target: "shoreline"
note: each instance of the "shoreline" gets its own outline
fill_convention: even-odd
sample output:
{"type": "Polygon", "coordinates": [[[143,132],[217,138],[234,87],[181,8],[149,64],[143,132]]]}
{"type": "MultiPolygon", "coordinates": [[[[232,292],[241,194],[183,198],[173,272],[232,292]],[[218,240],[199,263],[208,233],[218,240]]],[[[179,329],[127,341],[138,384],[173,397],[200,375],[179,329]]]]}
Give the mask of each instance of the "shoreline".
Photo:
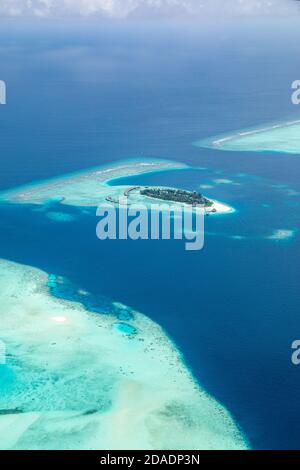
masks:
{"type": "MultiPolygon", "coordinates": [[[[169,171],[176,171],[190,168],[188,165],[178,162],[157,159],[151,160],[145,160],[131,159],[129,160],[121,160],[111,165],[106,165],[76,172],[51,178],[47,180],[36,181],[29,184],[14,188],[0,193],[0,201],[13,203],[28,204],[26,203],[43,205],[57,203],[79,207],[97,207],[104,202],[110,197],[115,200],[121,196],[121,192],[128,190],[131,186],[115,185],[110,185],[111,182],[129,176],[135,176],[139,174],[145,174],[169,171]]],[[[235,209],[222,202],[210,199],[213,203],[212,207],[206,210],[209,215],[213,215],[234,213],[235,209]],[[212,212],[215,208],[216,212],[212,212]]],[[[190,205],[182,203],[174,203],[184,206],[190,207],[190,205]]],[[[171,201],[160,201],[169,204],[175,204],[171,201]]],[[[152,201],[157,204],[158,199],[152,201]]],[[[145,202],[146,198],[140,198],[145,202]]]]}

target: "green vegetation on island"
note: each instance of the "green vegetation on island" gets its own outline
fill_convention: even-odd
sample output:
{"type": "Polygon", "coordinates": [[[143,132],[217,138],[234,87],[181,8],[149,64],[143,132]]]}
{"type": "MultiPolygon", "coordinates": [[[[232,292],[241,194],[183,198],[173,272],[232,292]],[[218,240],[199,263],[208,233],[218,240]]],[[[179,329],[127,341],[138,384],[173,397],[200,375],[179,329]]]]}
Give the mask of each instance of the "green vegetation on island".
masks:
{"type": "Polygon", "coordinates": [[[194,206],[208,207],[212,207],[214,203],[196,191],[192,192],[184,190],[167,188],[153,188],[147,187],[140,190],[141,195],[157,199],[164,200],[171,202],[183,203],[194,206]]]}

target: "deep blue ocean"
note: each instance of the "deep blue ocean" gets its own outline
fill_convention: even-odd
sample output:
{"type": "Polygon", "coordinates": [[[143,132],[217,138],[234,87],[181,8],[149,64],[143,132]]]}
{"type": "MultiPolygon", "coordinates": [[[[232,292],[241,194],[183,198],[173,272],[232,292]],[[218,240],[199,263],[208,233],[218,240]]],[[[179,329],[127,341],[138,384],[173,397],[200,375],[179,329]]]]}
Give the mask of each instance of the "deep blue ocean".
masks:
{"type": "Polygon", "coordinates": [[[37,267],[51,273],[59,274],[95,295],[123,302],[141,311],[160,324],[172,338],[202,386],[229,409],[254,448],[299,448],[300,422],[300,368],[291,364],[291,343],[300,336],[299,245],[299,228],[300,155],[262,154],[218,151],[198,148],[192,143],[202,138],[271,121],[299,118],[300,108],[291,104],[291,82],[300,78],[300,63],[297,51],[300,35],[296,24],[287,25],[287,20],[253,19],[203,25],[164,23],[103,23],[27,24],[7,22],[0,25],[0,78],[7,83],[7,105],[0,108],[0,189],[7,189],[25,183],[130,157],[162,157],[184,162],[196,168],[177,172],[158,173],[122,179],[123,184],[150,184],[199,189],[199,185],[214,183],[214,187],[203,191],[206,195],[228,203],[237,209],[236,214],[206,218],[206,246],[201,252],[185,252],[182,242],[145,242],[117,241],[101,242],[95,237],[96,217],[93,209],[84,214],[78,209],[67,207],[63,210],[77,217],[67,223],[55,222],[31,205],[0,205],[0,257],[37,267]],[[277,229],[292,229],[295,237],[282,241],[267,239],[277,229]],[[215,182],[226,178],[230,183],[215,182]]]}

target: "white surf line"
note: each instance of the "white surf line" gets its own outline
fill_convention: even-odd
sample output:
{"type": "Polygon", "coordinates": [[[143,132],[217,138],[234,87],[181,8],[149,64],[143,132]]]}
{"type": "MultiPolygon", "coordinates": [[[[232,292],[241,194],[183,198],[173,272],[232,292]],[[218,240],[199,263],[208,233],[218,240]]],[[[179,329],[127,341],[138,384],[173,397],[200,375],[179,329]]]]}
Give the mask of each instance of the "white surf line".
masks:
{"type": "Polygon", "coordinates": [[[224,138],[223,138],[215,141],[214,140],[212,144],[216,146],[218,146],[222,144],[223,142],[228,141],[234,139],[235,136],[231,136],[224,138]]]}

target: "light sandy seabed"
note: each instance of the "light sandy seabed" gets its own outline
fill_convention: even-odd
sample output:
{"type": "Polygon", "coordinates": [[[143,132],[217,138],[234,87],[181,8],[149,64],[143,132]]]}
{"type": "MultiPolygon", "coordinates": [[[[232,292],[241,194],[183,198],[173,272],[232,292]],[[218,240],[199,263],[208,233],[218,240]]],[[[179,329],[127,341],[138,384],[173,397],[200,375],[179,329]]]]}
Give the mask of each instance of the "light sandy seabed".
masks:
{"type": "Polygon", "coordinates": [[[1,372],[11,373],[11,384],[2,391],[0,399],[0,449],[230,449],[245,448],[246,444],[228,412],[197,385],[175,347],[159,326],[142,314],[135,312],[134,319],[135,335],[125,335],[115,328],[116,318],[111,315],[92,314],[78,304],[61,300],[50,295],[46,286],[48,275],[36,269],[1,260],[0,267],[1,340],[7,345],[7,365],[0,368],[1,372]]]}
{"type": "Polygon", "coordinates": [[[300,154],[300,120],[295,121],[291,121],[279,123],[242,131],[238,131],[224,135],[214,137],[197,142],[195,146],[213,148],[222,150],[239,151],[272,152],[276,152],[296,154],[300,154]]]}

